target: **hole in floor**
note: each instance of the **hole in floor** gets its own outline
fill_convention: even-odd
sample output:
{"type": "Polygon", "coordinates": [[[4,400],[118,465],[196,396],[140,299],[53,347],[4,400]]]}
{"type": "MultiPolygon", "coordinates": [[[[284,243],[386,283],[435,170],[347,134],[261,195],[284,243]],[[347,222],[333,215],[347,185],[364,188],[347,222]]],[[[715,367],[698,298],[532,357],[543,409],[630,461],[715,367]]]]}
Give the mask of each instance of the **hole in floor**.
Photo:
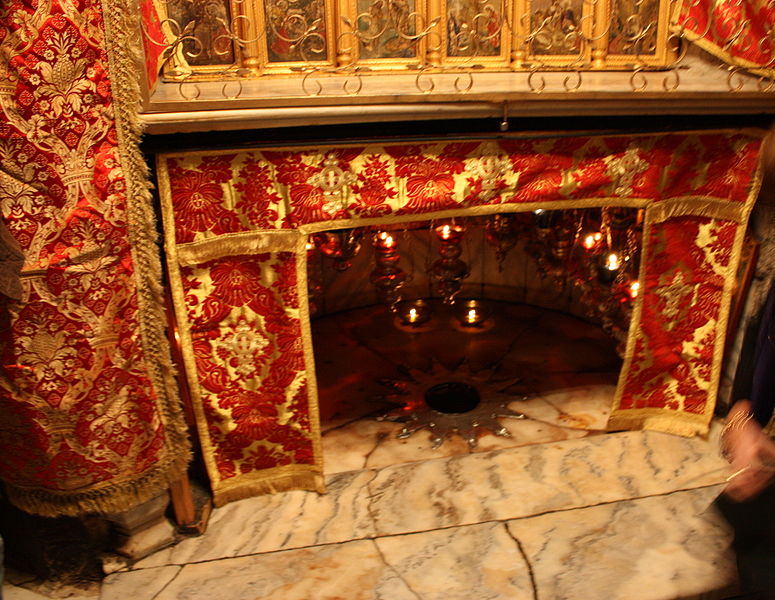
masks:
{"type": "Polygon", "coordinates": [[[434,385],[425,392],[424,397],[426,404],[435,411],[448,414],[460,414],[469,412],[475,409],[480,403],[480,395],[476,388],[466,383],[454,381],[450,381],[434,385]]]}

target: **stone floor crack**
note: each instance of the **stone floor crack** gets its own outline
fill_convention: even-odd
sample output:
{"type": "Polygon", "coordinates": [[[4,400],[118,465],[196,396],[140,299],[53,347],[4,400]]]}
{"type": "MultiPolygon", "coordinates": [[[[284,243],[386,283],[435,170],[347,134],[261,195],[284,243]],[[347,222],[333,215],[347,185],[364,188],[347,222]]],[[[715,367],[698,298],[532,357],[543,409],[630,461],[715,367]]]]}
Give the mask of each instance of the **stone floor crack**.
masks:
{"type": "Polygon", "coordinates": [[[366,499],[366,510],[372,522],[373,531],[376,538],[377,535],[377,521],[376,516],[373,510],[373,495],[371,487],[371,484],[375,481],[379,474],[379,470],[372,470],[373,477],[364,483],[363,488],[365,488],[367,492],[366,499]]]}
{"type": "MultiPolygon", "coordinates": [[[[381,446],[382,442],[388,438],[390,434],[382,431],[377,433],[375,442],[372,448],[365,454],[362,467],[364,469],[368,469],[368,462],[373,453],[381,446]]],[[[379,411],[384,413],[384,411],[379,411]]]]}
{"type": "Polygon", "coordinates": [[[530,580],[533,593],[533,600],[539,600],[538,590],[533,569],[528,557],[520,541],[512,533],[509,528],[507,522],[502,522],[508,536],[513,540],[520,554],[525,562],[530,580]]]}
{"type": "Polygon", "coordinates": [[[182,571],[185,565],[180,565],[178,570],[175,574],[150,600],[156,600],[179,575],[182,571]]]}
{"type": "Polygon", "coordinates": [[[393,566],[389,563],[378,543],[379,539],[375,538],[373,541],[374,546],[382,561],[385,566],[395,573],[398,578],[404,583],[407,588],[418,600],[422,600],[422,596],[417,592],[413,588],[400,572],[393,566]]]}

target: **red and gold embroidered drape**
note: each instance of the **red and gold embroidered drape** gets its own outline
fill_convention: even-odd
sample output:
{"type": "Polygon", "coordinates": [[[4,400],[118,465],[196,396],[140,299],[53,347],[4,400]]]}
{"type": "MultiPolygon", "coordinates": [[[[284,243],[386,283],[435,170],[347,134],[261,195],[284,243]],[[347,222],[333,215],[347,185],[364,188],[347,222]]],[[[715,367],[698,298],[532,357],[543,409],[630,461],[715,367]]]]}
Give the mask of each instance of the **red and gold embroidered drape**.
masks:
{"type": "Polygon", "coordinates": [[[179,478],[188,460],[188,440],[171,371],[160,298],[158,252],[147,190],[146,167],[140,156],[135,118],[138,92],[129,39],[136,34],[125,21],[135,11],[120,1],[103,4],[97,0],[9,0],[0,7],[0,204],[3,219],[25,254],[22,299],[2,306],[10,330],[4,330],[0,368],[0,476],[10,497],[23,509],[48,515],[124,510],[164,490],[169,480],[179,478]],[[105,52],[109,39],[113,45],[110,56],[105,52]]]}
{"type": "MultiPolygon", "coordinates": [[[[711,0],[692,0],[683,3],[678,19],[678,23],[683,35],[687,40],[719,58],[730,65],[753,70],[771,80],[775,75],[775,4],[768,0],[717,1],[711,0]]],[[[763,87],[768,87],[772,85],[771,81],[765,81],[763,87]]]]}
{"type": "Polygon", "coordinates": [[[321,472],[316,393],[306,294],[306,241],[310,232],[456,215],[604,206],[624,206],[645,208],[641,277],[643,291],[636,305],[610,425],[613,429],[642,427],[688,435],[707,432],[719,379],[725,328],[746,221],[759,187],[758,160],[762,134],[754,132],[722,131],[692,134],[560,136],[393,145],[339,145],[322,148],[266,149],[164,155],[158,162],[172,290],[201,439],[217,503],[257,493],[292,487],[320,488],[321,472]]]}

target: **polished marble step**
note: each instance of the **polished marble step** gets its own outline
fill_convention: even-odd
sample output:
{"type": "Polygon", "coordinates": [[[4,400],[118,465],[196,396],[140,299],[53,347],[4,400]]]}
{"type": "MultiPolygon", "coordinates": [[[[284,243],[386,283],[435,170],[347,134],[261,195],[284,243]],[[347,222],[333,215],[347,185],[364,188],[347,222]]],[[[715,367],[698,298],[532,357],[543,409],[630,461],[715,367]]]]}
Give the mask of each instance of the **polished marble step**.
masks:
{"type": "Polygon", "coordinates": [[[581,599],[638,600],[721,598],[734,589],[735,576],[734,563],[728,549],[729,534],[720,518],[709,508],[719,486],[712,486],[651,497],[621,501],[512,520],[496,521],[236,557],[151,568],[113,574],[104,583],[100,600],[123,600],[131,589],[133,600],[383,600],[577,600],[581,599]]]}
{"type": "Polygon", "coordinates": [[[526,517],[546,513],[669,493],[717,484],[724,480],[726,465],[717,453],[714,439],[685,438],[649,431],[620,433],[436,459],[331,475],[327,478],[328,494],[299,491],[247,499],[221,507],[213,513],[208,531],[201,537],[187,539],[136,564],[138,568],[205,561],[319,545],[526,517]]]}

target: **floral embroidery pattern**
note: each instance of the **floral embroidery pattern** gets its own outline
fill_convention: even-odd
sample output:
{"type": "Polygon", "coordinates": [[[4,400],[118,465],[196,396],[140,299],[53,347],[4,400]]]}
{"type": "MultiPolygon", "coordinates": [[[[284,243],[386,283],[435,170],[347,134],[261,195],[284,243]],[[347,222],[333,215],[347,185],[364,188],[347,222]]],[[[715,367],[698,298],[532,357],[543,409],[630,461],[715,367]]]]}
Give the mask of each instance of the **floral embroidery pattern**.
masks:
{"type": "Polygon", "coordinates": [[[259,469],[295,464],[314,464],[314,458],[306,392],[306,374],[296,287],[296,260],[292,252],[247,256],[238,256],[215,260],[194,268],[183,269],[183,279],[198,376],[207,428],[205,433],[213,450],[217,473],[210,473],[217,492],[219,482],[259,469]]]}

